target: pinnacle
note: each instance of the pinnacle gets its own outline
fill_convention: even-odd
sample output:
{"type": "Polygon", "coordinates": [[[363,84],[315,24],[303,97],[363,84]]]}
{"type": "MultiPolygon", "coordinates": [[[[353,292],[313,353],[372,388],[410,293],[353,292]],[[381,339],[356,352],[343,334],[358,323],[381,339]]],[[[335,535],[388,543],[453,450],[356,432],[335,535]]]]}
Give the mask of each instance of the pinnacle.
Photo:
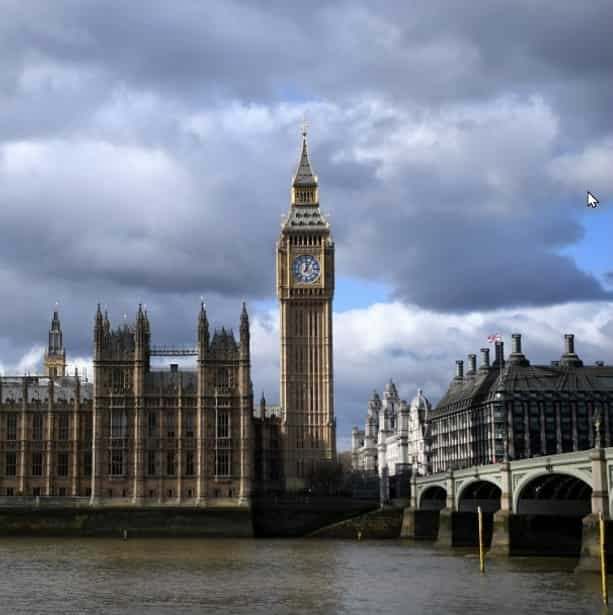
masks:
{"type": "Polygon", "coordinates": [[[299,186],[312,186],[317,184],[317,179],[313,172],[309,157],[306,131],[303,131],[302,147],[300,161],[296,172],[294,176],[293,185],[294,187],[299,186]]]}

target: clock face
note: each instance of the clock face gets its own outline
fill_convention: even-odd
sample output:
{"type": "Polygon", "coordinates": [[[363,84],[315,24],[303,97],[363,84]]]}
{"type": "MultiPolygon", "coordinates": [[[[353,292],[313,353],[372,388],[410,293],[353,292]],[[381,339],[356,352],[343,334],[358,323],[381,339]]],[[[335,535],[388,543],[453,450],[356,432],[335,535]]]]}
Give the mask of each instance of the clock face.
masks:
{"type": "Polygon", "coordinates": [[[309,255],[301,255],[296,257],[293,263],[293,274],[296,280],[303,283],[312,283],[320,276],[320,264],[316,257],[309,255]]]}

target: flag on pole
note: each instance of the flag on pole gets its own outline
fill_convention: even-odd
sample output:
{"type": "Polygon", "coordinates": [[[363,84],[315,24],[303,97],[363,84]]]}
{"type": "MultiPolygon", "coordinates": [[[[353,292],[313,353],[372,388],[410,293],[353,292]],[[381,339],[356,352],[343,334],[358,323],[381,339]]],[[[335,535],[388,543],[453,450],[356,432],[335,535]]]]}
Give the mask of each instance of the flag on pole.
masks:
{"type": "Polygon", "coordinates": [[[502,342],[502,337],[501,335],[497,333],[498,334],[490,335],[488,337],[488,343],[502,342]]]}

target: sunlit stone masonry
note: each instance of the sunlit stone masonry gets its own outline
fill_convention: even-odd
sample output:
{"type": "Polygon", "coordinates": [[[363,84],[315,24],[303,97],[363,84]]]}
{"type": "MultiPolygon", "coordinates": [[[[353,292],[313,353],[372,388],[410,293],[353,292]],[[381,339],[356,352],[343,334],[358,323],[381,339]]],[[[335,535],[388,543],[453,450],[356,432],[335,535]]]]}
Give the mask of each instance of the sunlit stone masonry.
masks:
{"type": "Polygon", "coordinates": [[[429,427],[431,404],[420,389],[410,404],[400,398],[395,384],[391,381],[386,385],[381,398],[375,389],[368,403],[368,411],[364,431],[354,427],[352,433],[352,470],[363,473],[377,475],[385,482],[389,481],[390,485],[384,485],[385,497],[402,495],[403,480],[408,478],[409,474],[425,475],[430,471],[430,442],[429,427]]]}

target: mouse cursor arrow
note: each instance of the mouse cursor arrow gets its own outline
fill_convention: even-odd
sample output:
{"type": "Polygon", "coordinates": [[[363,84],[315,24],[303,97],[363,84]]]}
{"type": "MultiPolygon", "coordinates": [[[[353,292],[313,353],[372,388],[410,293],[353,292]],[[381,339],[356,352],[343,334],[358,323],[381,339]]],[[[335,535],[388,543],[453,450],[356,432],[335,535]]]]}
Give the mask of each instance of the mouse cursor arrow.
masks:
{"type": "Polygon", "coordinates": [[[595,208],[599,205],[599,200],[589,191],[587,191],[587,207],[595,208]]]}

